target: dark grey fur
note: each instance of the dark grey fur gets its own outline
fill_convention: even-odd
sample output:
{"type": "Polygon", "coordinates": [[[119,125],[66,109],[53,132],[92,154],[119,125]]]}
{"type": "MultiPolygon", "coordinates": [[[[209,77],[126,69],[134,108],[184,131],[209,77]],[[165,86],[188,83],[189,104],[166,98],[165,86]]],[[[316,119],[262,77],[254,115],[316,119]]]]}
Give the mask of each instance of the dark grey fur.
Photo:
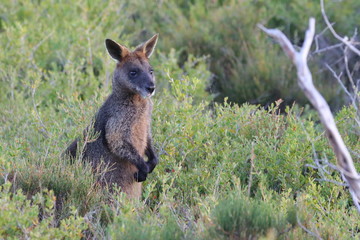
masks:
{"type": "MultiPolygon", "coordinates": [[[[127,48],[109,39],[106,40],[106,46],[109,53],[117,62],[117,66],[114,72],[113,79],[113,89],[111,94],[100,108],[96,116],[94,126],[94,132],[99,133],[98,138],[94,141],[86,142],[83,154],[83,159],[92,163],[95,170],[104,165],[110,168],[103,176],[100,182],[110,185],[114,183],[118,185],[131,197],[141,197],[141,182],[146,180],[147,174],[152,172],[158,162],[153,146],[150,128],[152,107],[152,102],[150,98],[155,89],[155,79],[152,68],[149,64],[148,60],[152,53],[157,41],[157,34],[145,43],[136,48],[134,52],[129,51],[127,48]],[[148,161],[143,160],[146,155],[148,161]]],[[[74,158],[76,157],[78,141],[76,139],[66,150],[67,154],[74,158]]]]}

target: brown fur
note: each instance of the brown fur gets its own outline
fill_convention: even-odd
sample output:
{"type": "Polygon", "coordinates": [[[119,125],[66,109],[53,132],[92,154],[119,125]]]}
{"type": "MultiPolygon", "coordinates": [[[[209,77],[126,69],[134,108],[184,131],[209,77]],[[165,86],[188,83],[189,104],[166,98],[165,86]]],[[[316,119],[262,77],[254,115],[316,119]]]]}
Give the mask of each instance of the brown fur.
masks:
{"type": "Polygon", "coordinates": [[[144,102],[146,103],[141,103],[142,99],[137,99],[135,104],[139,104],[138,113],[138,117],[134,122],[131,127],[131,141],[135,148],[139,153],[142,156],[144,156],[147,142],[147,134],[150,130],[150,113],[151,109],[148,106],[152,104],[150,103],[144,102]]]}
{"type": "MultiPolygon", "coordinates": [[[[110,169],[98,180],[105,185],[117,184],[129,197],[138,198],[141,196],[141,182],[145,180],[147,176],[155,167],[158,161],[153,149],[151,137],[151,132],[150,125],[151,121],[152,103],[150,97],[154,90],[155,86],[155,79],[148,61],[157,42],[157,34],[145,43],[139,46],[132,52],[125,47],[110,40],[106,40],[106,44],[109,54],[118,62],[113,77],[113,90],[111,94],[99,110],[96,116],[94,127],[95,132],[100,132],[100,136],[94,141],[86,143],[83,154],[84,159],[91,162],[95,170],[106,166],[110,169]],[[149,161],[144,161],[145,155],[149,161]]],[[[74,158],[77,147],[77,141],[74,141],[68,148],[66,152],[74,158]]]]}

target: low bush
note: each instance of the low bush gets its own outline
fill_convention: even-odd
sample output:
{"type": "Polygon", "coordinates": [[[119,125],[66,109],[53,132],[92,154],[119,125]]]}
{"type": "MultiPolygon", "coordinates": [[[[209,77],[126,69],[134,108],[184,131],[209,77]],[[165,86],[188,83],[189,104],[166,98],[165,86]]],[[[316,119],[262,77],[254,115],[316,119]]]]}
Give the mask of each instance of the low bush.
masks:
{"type": "Polygon", "coordinates": [[[55,205],[55,197],[53,191],[46,191],[35,194],[29,201],[21,190],[17,190],[14,194],[11,190],[11,183],[7,182],[1,186],[0,195],[0,237],[4,239],[17,239],[21,238],[40,239],[79,239],[82,237],[82,233],[86,228],[85,219],[79,216],[75,208],[71,208],[70,214],[65,218],[60,221],[56,218],[55,205]]]}
{"type": "Polygon", "coordinates": [[[255,238],[269,234],[274,234],[270,231],[282,232],[287,228],[286,215],[280,216],[275,206],[269,204],[261,201],[252,200],[240,195],[241,196],[232,196],[227,199],[221,201],[214,210],[213,216],[215,227],[217,232],[231,239],[244,239],[255,238]]]}

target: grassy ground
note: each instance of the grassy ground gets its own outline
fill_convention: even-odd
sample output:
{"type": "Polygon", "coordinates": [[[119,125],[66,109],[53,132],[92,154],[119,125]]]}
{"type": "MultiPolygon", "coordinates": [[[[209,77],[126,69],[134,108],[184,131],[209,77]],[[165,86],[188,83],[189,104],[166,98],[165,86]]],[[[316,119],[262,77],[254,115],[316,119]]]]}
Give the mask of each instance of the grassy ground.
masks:
{"type": "MultiPolygon", "coordinates": [[[[161,162],[144,184],[142,199],[138,201],[129,200],[120,191],[113,193],[99,187],[90,167],[78,160],[72,162],[61,157],[62,152],[73,139],[81,135],[84,128],[89,125],[96,111],[111,90],[111,73],[115,65],[105,51],[104,38],[111,38],[129,46],[136,46],[127,30],[135,17],[127,12],[128,2],[96,1],[61,2],[46,0],[25,2],[3,1],[0,5],[1,12],[0,19],[0,124],[0,238],[67,239],[85,238],[140,239],[312,239],[313,235],[328,239],[359,239],[359,218],[345,187],[317,179],[325,177],[333,181],[341,181],[338,173],[319,171],[308,166],[316,158],[336,162],[313,111],[296,105],[287,108],[286,114],[278,115],[277,110],[280,102],[273,103],[266,112],[257,106],[245,104],[240,106],[226,101],[222,104],[209,104],[214,98],[205,91],[211,73],[207,69],[206,57],[197,58],[189,54],[180,68],[177,63],[182,50],[162,47],[154,53],[152,61],[158,81],[159,90],[154,98],[154,108],[152,128],[155,146],[161,162]]],[[[359,135],[354,126],[354,109],[344,107],[337,115],[337,122],[358,166],[360,144],[359,135]]],[[[160,43],[164,33],[160,32],[160,43]]]]}

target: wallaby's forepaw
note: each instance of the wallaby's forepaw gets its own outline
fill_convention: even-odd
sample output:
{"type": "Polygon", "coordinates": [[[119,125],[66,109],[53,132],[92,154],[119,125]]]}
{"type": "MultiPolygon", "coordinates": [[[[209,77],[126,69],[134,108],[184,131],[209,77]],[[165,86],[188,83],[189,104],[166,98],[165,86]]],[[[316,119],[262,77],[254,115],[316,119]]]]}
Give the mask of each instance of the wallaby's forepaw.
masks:
{"type": "Polygon", "coordinates": [[[137,182],[142,182],[146,180],[147,176],[148,173],[147,173],[143,171],[139,170],[138,172],[134,174],[134,177],[137,182]]]}
{"type": "Polygon", "coordinates": [[[147,162],[143,162],[143,164],[139,166],[138,167],[138,172],[134,174],[134,177],[137,182],[142,182],[146,180],[147,176],[147,175],[149,172],[149,168],[147,164],[145,163],[147,162]]]}
{"type": "Polygon", "coordinates": [[[149,173],[151,173],[154,169],[156,166],[158,162],[157,158],[156,158],[152,160],[147,162],[147,164],[149,168],[149,173]]]}

